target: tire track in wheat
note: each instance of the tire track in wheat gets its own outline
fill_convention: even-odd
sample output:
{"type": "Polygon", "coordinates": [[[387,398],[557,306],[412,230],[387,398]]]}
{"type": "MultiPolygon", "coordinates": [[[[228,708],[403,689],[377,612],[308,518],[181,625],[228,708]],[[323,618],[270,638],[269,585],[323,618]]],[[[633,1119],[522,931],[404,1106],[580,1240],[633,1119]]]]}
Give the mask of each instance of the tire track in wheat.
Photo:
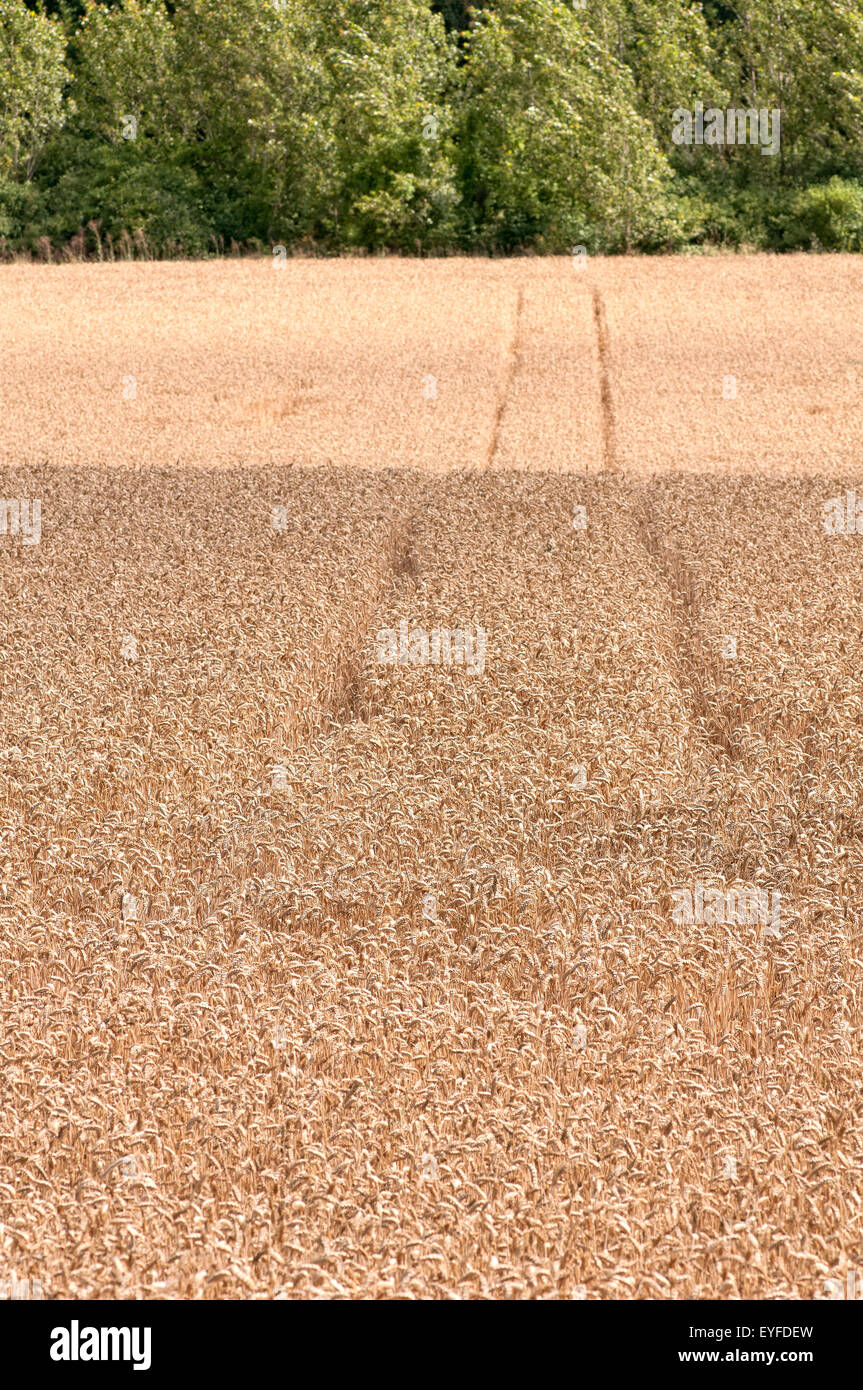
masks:
{"type": "Polygon", "coordinates": [[[735,762],[737,755],[733,730],[728,713],[717,708],[706,690],[705,675],[709,672],[710,662],[699,616],[699,607],[695,581],[679,555],[670,550],[662,533],[651,513],[649,502],[645,496],[634,508],[637,534],[670,592],[677,621],[673,635],[678,684],[685,693],[697,722],[702,729],[710,745],[719,755],[724,765],[735,762]]]}
{"type": "Polygon", "coordinates": [[[614,470],[616,466],[616,448],[615,425],[610,373],[610,344],[605,307],[599,288],[594,288],[592,296],[594,321],[596,328],[599,365],[599,380],[602,415],[603,443],[603,461],[606,470],[614,470]]]}
{"type": "MultiPolygon", "coordinates": [[[[417,584],[421,572],[415,548],[415,532],[416,522],[429,491],[437,485],[434,481],[422,490],[421,499],[411,511],[395,516],[388,543],[387,561],[374,602],[369,608],[363,628],[372,628],[376,613],[385,606],[389,596],[404,583],[417,584]]],[[[363,706],[364,670],[368,652],[368,631],[359,634],[359,641],[342,652],[339,659],[330,711],[333,723],[349,723],[364,717],[363,706]]]]}
{"type": "Polygon", "coordinates": [[[506,365],[503,383],[493,417],[491,434],[486,459],[486,466],[491,467],[494,463],[498,450],[501,427],[518,361],[520,346],[520,338],[523,314],[524,294],[522,287],[517,292],[513,328],[506,360],[506,365]]]}

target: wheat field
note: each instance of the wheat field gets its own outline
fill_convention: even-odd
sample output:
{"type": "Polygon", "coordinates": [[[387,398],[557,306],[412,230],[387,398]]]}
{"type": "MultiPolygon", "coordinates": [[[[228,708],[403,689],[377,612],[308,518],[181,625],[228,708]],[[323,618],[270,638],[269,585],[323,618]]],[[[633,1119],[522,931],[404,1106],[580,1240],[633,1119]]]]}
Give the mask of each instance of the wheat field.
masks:
{"type": "Polygon", "coordinates": [[[0,572],[2,576],[0,872],[0,1266],[57,1298],[821,1298],[861,1264],[863,917],[863,535],[863,472],[863,274],[855,257],[589,261],[361,260],[0,267],[0,572]]]}

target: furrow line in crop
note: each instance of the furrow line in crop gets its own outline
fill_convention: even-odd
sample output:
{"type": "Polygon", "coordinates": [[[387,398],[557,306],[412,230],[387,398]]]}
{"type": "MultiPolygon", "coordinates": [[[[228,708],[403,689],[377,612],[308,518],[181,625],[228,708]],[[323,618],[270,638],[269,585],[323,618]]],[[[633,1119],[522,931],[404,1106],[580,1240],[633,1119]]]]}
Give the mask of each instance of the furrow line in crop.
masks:
{"type": "Polygon", "coordinates": [[[517,292],[514,316],[513,330],[507,355],[504,379],[494,414],[491,435],[486,461],[488,467],[492,466],[497,455],[502,421],[505,413],[512,383],[518,364],[524,297],[524,290],[520,287],[517,292]]]}
{"type": "Polygon", "coordinates": [[[599,381],[602,412],[604,468],[612,471],[616,466],[616,449],[615,426],[610,371],[610,341],[604,302],[600,290],[595,288],[593,292],[593,313],[597,336],[597,346],[599,362],[599,381]]]}
{"type": "Polygon", "coordinates": [[[363,674],[369,651],[369,642],[373,633],[375,616],[386,603],[393,591],[405,584],[416,586],[420,573],[419,564],[415,549],[415,524],[419,509],[415,508],[407,515],[394,518],[388,546],[389,559],[374,601],[368,608],[363,626],[364,630],[357,633],[355,642],[340,658],[330,713],[334,723],[349,723],[365,717],[363,705],[364,678],[363,674]]]}
{"type": "Polygon", "coordinates": [[[668,545],[660,525],[652,514],[648,502],[643,499],[634,509],[638,536],[669,589],[676,621],[674,636],[675,663],[678,682],[689,701],[695,718],[710,745],[718,752],[725,763],[735,763],[737,756],[733,720],[728,711],[719,707],[709,691],[709,678],[713,676],[713,660],[702,630],[696,579],[679,554],[668,545]]]}

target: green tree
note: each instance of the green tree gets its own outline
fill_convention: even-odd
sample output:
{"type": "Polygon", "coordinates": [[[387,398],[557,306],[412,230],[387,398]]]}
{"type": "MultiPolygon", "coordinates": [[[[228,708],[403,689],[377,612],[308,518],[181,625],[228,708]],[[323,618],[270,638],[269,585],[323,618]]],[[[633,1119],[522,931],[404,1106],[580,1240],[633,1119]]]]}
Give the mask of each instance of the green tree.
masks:
{"type": "Polygon", "coordinates": [[[710,104],[724,101],[725,93],[716,65],[710,34],[701,5],[673,0],[585,0],[583,12],[585,22],[608,50],[631,71],[636,90],[638,108],[653,124],[662,148],[669,145],[672,113],[677,107],[691,107],[696,98],[710,104]]]}
{"type": "Polygon", "coordinates": [[[319,150],[316,146],[314,118],[319,92],[314,56],[300,52],[294,41],[294,29],[299,17],[297,0],[179,0],[174,16],[178,61],[178,87],[189,160],[212,195],[214,211],[223,233],[239,240],[252,237],[284,240],[303,233],[319,150]]]}
{"type": "Polygon", "coordinates": [[[84,135],[97,135],[116,145],[122,140],[157,139],[169,142],[181,135],[181,121],[174,96],[177,80],[176,44],[172,26],[161,0],[126,0],[109,8],[102,4],[90,5],[80,24],[77,40],[76,98],[78,110],[76,126],[84,135]]]}
{"type": "Polygon", "coordinates": [[[468,241],[509,251],[524,243],[561,251],[575,242],[607,249],[626,248],[642,240],[662,240],[671,230],[663,211],[663,189],[669,170],[650,124],[637,108],[637,95],[631,73],[603,44],[578,8],[548,0],[501,0],[479,17],[468,41],[460,105],[458,145],[468,241]]]}
{"type": "Polygon", "coordinates": [[[723,42],[725,57],[735,75],[741,105],[781,109],[782,117],[780,159],[757,162],[754,151],[749,153],[745,165],[750,178],[776,183],[780,178],[811,181],[834,173],[860,176],[863,171],[863,13],[857,0],[827,0],[815,6],[808,0],[739,0],[735,22],[724,29],[723,42]]]}
{"type": "Polygon", "coordinates": [[[457,202],[449,95],[455,83],[456,49],[441,18],[425,0],[322,0],[317,4],[297,3],[293,23],[296,44],[313,64],[318,84],[316,104],[305,125],[306,139],[313,135],[318,156],[317,184],[313,194],[315,237],[337,244],[412,250],[452,243],[455,234],[454,211],[457,202]]]}
{"type": "Polygon", "coordinates": [[[856,246],[863,170],[863,12],[859,0],[580,0],[98,0],[0,0],[0,234],[25,244],[44,234],[62,242],[87,227],[88,244],[101,255],[103,234],[142,231],[139,245],[198,255],[218,241],[308,243],[321,248],[538,250],[655,248],[702,240],[764,246],[856,246]],[[780,110],[781,138],[777,157],[766,159],[758,144],[673,145],[674,112],[701,100],[706,107],[780,110]]]}
{"type": "Polygon", "coordinates": [[[64,90],[70,76],[65,64],[65,38],[60,24],[43,14],[30,10],[19,0],[0,0],[0,69],[3,75],[0,91],[0,172],[15,181],[31,179],[37,160],[47,138],[62,126],[65,119],[64,90]]]}

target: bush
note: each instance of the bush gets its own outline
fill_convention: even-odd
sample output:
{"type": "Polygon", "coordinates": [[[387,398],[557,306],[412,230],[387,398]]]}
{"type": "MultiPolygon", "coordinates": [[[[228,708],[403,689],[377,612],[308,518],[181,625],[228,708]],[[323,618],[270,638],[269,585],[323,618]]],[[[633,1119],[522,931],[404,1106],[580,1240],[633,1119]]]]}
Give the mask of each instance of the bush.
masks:
{"type": "Polygon", "coordinates": [[[836,251],[863,251],[863,187],[858,183],[833,177],[828,183],[812,186],[796,195],[792,200],[790,210],[783,220],[782,243],[787,248],[822,249],[836,251]]]}
{"type": "Polygon", "coordinates": [[[124,233],[143,233],[153,250],[198,255],[208,252],[213,228],[196,173],[163,157],[148,157],[146,146],[103,146],[94,140],[84,145],[85,160],[64,171],[45,197],[44,229],[55,245],[62,245],[92,221],[101,224],[102,233],[119,242],[124,233]]]}
{"type": "Polygon", "coordinates": [[[41,219],[41,195],[33,183],[17,183],[6,177],[0,175],[0,237],[8,239],[14,244],[20,244],[26,236],[29,227],[37,225],[41,219]]]}

